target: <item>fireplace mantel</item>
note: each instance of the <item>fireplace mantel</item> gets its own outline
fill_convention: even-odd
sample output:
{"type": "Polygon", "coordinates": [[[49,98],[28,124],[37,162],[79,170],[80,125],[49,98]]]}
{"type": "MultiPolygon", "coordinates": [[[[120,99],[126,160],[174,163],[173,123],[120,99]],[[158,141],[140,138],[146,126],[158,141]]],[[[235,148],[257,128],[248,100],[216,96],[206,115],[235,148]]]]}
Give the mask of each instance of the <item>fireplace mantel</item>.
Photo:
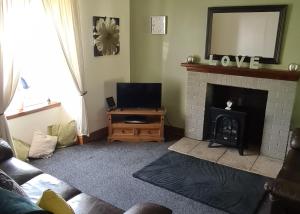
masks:
{"type": "Polygon", "coordinates": [[[284,70],[279,70],[262,68],[258,69],[241,68],[229,66],[228,67],[220,66],[216,66],[201,64],[196,63],[192,64],[186,63],[181,63],[181,66],[186,67],[187,71],[201,72],[206,73],[211,73],[229,75],[241,76],[252,77],[270,79],[282,80],[291,81],[298,81],[300,78],[300,72],[291,72],[284,70]]]}

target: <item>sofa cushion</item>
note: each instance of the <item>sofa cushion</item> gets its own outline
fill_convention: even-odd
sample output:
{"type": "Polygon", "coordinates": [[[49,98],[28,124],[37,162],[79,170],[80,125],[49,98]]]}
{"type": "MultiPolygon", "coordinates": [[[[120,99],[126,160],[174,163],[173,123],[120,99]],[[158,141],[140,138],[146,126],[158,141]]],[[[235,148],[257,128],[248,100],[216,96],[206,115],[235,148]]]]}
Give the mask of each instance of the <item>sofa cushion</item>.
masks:
{"type": "Polygon", "coordinates": [[[300,151],[300,128],[295,128],[292,133],[291,142],[291,148],[295,149],[296,150],[300,151]]]}
{"type": "Polygon", "coordinates": [[[17,183],[4,172],[1,169],[0,172],[0,187],[9,191],[11,191],[25,197],[27,197],[26,193],[23,190],[17,183]]]}
{"type": "Polygon", "coordinates": [[[49,126],[48,127],[48,134],[53,136],[57,136],[58,137],[57,142],[58,140],[57,147],[60,148],[61,148],[73,145],[76,142],[77,138],[76,126],[76,122],[77,121],[73,120],[69,122],[64,124],[57,124],[49,126]]]}
{"type": "Polygon", "coordinates": [[[132,207],[123,214],[140,214],[138,213],[147,214],[172,214],[172,210],[169,209],[163,206],[157,204],[151,203],[147,202],[149,203],[143,203],[137,204],[132,207]]]}
{"type": "Polygon", "coordinates": [[[10,158],[13,157],[13,153],[9,144],[0,138],[0,162],[1,162],[10,158]]]}
{"type": "Polygon", "coordinates": [[[43,210],[35,204],[33,203],[27,198],[13,192],[0,188],[0,200],[1,214],[51,214],[46,211],[43,210]]]}
{"type": "Polygon", "coordinates": [[[49,189],[49,190],[44,191],[42,196],[37,203],[39,207],[43,208],[43,209],[48,211],[54,214],[74,214],[74,212],[70,206],[64,199],[53,191],[49,189]]]}
{"type": "Polygon", "coordinates": [[[20,185],[26,182],[36,176],[43,173],[42,171],[35,167],[27,163],[22,161],[15,158],[11,158],[3,162],[0,162],[0,169],[1,169],[8,175],[13,179],[20,185]]]}
{"type": "Polygon", "coordinates": [[[116,207],[115,207],[108,203],[84,193],[82,193],[78,195],[67,201],[68,203],[73,209],[76,214],[120,214],[124,212],[124,211],[116,207]]]}
{"type": "Polygon", "coordinates": [[[293,171],[299,172],[300,174],[300,151],[293,149],[291,149],[288,153],[288,155],[287,155],[283,165],[283,169],[293,171]]]}
{"type": "Polygon", "coordinates": [[[26,143],[21,140],[13,138],[13,143],[15,151],[15,157],[20,160],[24,161],[28,161],[28,157],[30,146],[30,145],[26,143]]]}
{"type": "Polygon", "coordinates": [[[46,174],[42,174],[33,178],[27,182],[22,185],[22,187],[25,192],[32,201],[37,202],[42,195],[45,190],[50,189],[52,190],[61,196],[66,200],[70,199],[71,198],[80,193],[80,191],[66,183],[50,175],[46,174]]]}
{"type": "Polygon", "coordinates": [[[279,173],[277,177],[277,178],[293,182],[299,183],[300,181],[300,172],[298,171],[290,170],[290,169],[288,170],[284,168],[282,168],[279,173]]]}
{"type": "Polygon", "coordinates": [[[34,158],[46,158],[51,157],[55,149],[57,142],[57,137],[55,136],[46,135],[39,131],[35,131],[33,137],[33,138],[29,151],[29,157],[34,158]]]}

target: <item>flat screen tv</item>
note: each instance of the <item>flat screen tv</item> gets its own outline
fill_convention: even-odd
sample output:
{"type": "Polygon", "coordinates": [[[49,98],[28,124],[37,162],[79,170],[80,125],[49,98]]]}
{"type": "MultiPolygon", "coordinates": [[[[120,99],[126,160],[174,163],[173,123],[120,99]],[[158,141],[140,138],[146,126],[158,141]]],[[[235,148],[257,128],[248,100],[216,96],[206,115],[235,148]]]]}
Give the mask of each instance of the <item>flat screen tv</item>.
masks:
{"type": "Polygon", "coordinates": [[[161,83],[117,83],[117,107],[120,108],[160,108],[161,106],[161,83]]]}

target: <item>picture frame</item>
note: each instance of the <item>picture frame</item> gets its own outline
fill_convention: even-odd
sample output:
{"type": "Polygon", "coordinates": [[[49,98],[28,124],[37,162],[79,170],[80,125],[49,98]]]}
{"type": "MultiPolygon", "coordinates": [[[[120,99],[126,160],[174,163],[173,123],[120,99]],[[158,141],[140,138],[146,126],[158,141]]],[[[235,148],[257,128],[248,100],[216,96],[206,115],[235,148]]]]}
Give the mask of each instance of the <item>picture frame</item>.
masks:
{"type": "Polygon", "coordinates": [[[150,19],[151,34],[154,34],[163,35],[167,33],[166,31],[167,21],[167,17],[165,16],[151,16],[150,19]]]}
{"type": "Polygon", "coordinates": [[[95,57],[100,56],[112,55],[116,55],[120,53],[120,18],[112,17],[93,16],[93,33],[94,51],[94,55],[95,57]]]}
{"type": "Polygon", "coordinates": [[[116,109],[116,104],[113,97],[108,97],[107,96],[106,101],[108,107],[108,111],[110,111],[116,109]]]}

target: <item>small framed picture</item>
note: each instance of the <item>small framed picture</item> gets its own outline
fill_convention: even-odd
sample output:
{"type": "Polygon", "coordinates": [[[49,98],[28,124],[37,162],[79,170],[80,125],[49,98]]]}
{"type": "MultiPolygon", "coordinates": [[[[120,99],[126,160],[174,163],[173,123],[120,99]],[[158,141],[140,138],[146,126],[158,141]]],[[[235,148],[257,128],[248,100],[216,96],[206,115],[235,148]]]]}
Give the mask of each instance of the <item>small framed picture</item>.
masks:
{"type": "Polygon", "coordinates": [[[166,16],[151,16],[150,19],[151,33],[154,34],[166,34],[166,20],[167,20],[166,16]]]}
{"type": "Polygon", "coordinates": [[[108,108],[109,112],[110,111],[116,108],[116,105],[113,97],[107,97],[106,100],[108,108]]]}

